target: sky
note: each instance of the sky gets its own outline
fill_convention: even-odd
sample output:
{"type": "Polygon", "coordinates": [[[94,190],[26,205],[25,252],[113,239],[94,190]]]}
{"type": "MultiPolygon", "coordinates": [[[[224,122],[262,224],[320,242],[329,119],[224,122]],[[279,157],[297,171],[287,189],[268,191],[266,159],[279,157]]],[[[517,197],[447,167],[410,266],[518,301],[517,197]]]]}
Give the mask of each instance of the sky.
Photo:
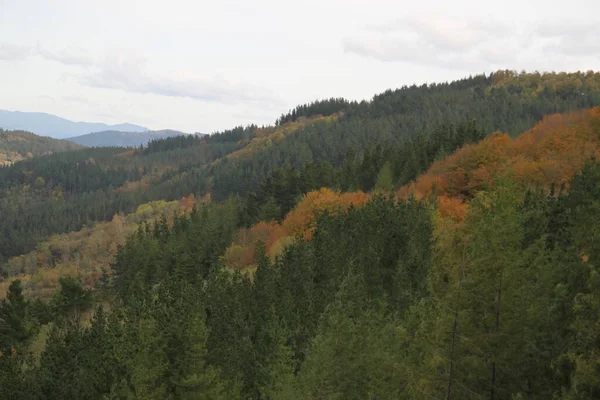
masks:
{"type": "Polygon", "coordinates": [[[354,100],[370,99],[377,93],[407,85],[449,81],[501,69],[540,71],[600,70],[600,0],[549,1],[529,0],[490,2],[478,0],[430,1],[374,0],[244,0],[101,0],[0,0],[0,109],[49,113],[77,121],[138,124],[154,129],[170,128],[190,132],[210,133],[240,125],[273,123],[278,116],[297,105],[323,98],[342,97],[354,100]]]}

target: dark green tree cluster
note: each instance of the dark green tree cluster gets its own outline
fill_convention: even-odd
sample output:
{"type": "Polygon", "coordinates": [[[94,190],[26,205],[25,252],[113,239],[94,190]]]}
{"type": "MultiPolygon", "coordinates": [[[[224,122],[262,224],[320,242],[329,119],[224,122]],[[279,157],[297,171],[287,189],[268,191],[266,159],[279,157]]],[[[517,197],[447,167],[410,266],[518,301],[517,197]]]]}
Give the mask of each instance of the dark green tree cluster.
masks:
{"type": "Polygon", "coordinates": [[[298,106],[286,114],[281,115],[276,121],[276,125],[282,125],[289,122],[293,122],[302,117],[308,118],[319,115],[324,116],[329,116],[336,113],[343,112],[348,107],[352,105],[355,106],[356,102],[351,102],[343,98],[331,98],[324,100],[319,100],[298,106]]]}
{"type": "Polygon", "coordinates": [[[441,125],[429,135],[421,135],[413,139],[407,139],[395,146],[378,145],[367,149],[362,155],[358,155],[353,151],[349,151],[342,164],[335,166],[325,161],[314,164],[308,164],[301,168],[277,169],[261,183],[257,191],[251,191],[247,194],[246,209],[244,214],[247,224],[255,223],[260,220],[269,220],[273,219],[281,221],[294,206],[302,195],[310,191],[325,187],[348,191],[360,190],[367,192],[377,189],[389,191],[409,183],[428,168],[436,160],[467,144],[479,142],[484,136],[483,132],[477,129],[475,121],[462,122],[459,126],[441,125]]]}

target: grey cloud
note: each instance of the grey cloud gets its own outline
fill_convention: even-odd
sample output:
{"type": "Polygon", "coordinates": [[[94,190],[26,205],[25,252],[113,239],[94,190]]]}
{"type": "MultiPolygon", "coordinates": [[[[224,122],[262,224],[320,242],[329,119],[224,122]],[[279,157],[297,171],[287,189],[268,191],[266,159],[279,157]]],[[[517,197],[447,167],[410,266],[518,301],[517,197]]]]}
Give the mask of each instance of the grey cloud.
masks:
{"type": "Polygon", "coordinates": [[[544,46],[543,50],[547,54],[570,56],[574,57],[596,55],[600,54],[600,42],[594,41],[562,40],[557,43],[555,43],[544,46]]]}
{"type": "Polygon", "coordinates": [[[16,45],[0,42],[0,60],[13,61],[26,59],[30,54],[31,51],[29,47],[22,46],[16,45]]]}
{"type": "Polygon", "coordinates": [[[361,35],[344,39],[342,45],[345,52],[373,58],[383,61],[395,61],[408,62],[452,68],[484,68],[491,64],[497,64],[502,58],[502,54],[489,50],[491,42],[502,40],[510,26],[493,21],[487,24],[474,20],[436,16],[422,17],[405,18],[384,25],[380,28],[372,27],[361,35]]]}
{"type": "Polygon", "coordinates": [[[345,38],[342,42],[343,50],[347,53],[352,53],[386,62],[403,62],[449,68],[469,69],[490,69],[521,66],[522,62],[526,61],[528,66],[545,67],[558,60],[562,63],[566,62],[565,58],[585,55],[596,57],[600,52],[600,41],[595,40],[595,32],[593,24],[583,23],[564,23],[558,24],[547,22],[541,24],[521,27],[514,24],[482,19],[456,18],[434,16],[422,17],[404,18],[377,26],[368,27],[357,35],[345,38]]]}
{"type": "Polygon", "coordinates": [[[80,83],[92,87],[123,90],[127,92],[187,98],[204,101],[226,103],[239,103],[248,102],[274,104],[280,100],[265,89],[246,84],[234,84],[221,79],[202,79],[186,77],[176,78],[154,76],[145,72],[145,58],[133,55],[116,54],[109,58],[92,73],[79,77],[80,83]]]}
{"type": "Polygon", "coordinates": [[[567,37],[572,38],[593,35],[597,36],[597,23],[589,21],[575,20],[548,20],[537,23],[535,31],[540,37],[567,37]]]}
{"type": "Polygon", "coordinates": [[[52,96],[48,95],[40,95],[39,94],[38,99],[42,100],[51,101],[56,101],[56,98],[52,96]]]}
{"type": "Polygon", "coordinates": [[[61,98],[65,101],[80,103],[85,104],[90,104],[89,100],[85,98],[77,96],[64,96],[61,98]]]}
{"type": "Polygon", "coordinates": [[[50,51],[42,46],[38,43],[34,48],[5,43],[0,43],[0,60],[24,60],[33,55],[38,55],[44,59],[58,62],[64,64],[69,65],[90,66],[94,65],[94,60],[85,49],[74,47],[69,47],[57,52],[50,51]]]}
{"type": "MultiPolygon", "coordinates": [[[[173,97],[189,98],[203,101],[225,103],[260,103],[264,106],[277,106],[281,104],[280,98],[266,89],[249,84],[241,83],[232,83],[223,79],[213,78],[200,79],[193,77],[161,77],[146,73],[146,59],[134,53],[119,51],[111,51],[103,61],[96,60],[84,49],[72,46],[58,51],[51,51],[38,43],[34,52],[37,56],[66,65],[84,67],[88,68],[88,73],[76,75],[68,72],[65,76],[75,77],[82,85],[99,88],[116,89],[131,93],[152,94],[173,97]]],[[[31,49],[18,46],[0,43],[0,60],[18,60],[25,59],[32,54],[31,49]]],[[[86,99],[65,98],[65,100],[84,103],[86,99]]]]}
{"type": "Polygon", "coordinates": [[[555,54],[576,57],[594,55],[600,54],[600,42],[598,39],[597,27],[594,23],[582,21],[546,21],[537,25],[536,32],[539,37],[546,39],[543,49],[546,54],[555,54]]]}
{"type": "Polygon", "coordinates": [[[432,45],[437,49],[445,49],[449,51],[465,51],[481,42],[490,38],[496,35],[500,32],[500,26],[497,22],[491,25],[484,25],[476,21],[471,21],[464,19],[452,18],[437,16],[423,17],[408,19],[407,24],[419,37],[421,42],[432,45]]]}
{"type": "Polygon", "coordinates": [[[58,62],[64,64],[69,65],[90,66],[94,65],[94,58],[84,49],[76,47],[69,47],[57,52],[52,52],[44,48],[38,43],[36,47],[36,53],[43,58],[49,60],[58,62]]]}
{"type": "Polygon", "coordinates": [[[405,39],[393,38],[387,38],[379,39],[373,38],[367,39],[355,37],[353,38],[347,38],[343,43],[344,50],[348,53],[353,53],[365,57],[373,58],[385,62],[399,62],[414,63],[426,65],[431,65],[455,69],[467,67],[471,69],[485,68],[485,64],[497,60],[502,57],[492,53],[483,55],[483,54],[471,51],[458,51],[440,50],[439,46],[425,41],[420,38],[413,41],[405,39]]]}

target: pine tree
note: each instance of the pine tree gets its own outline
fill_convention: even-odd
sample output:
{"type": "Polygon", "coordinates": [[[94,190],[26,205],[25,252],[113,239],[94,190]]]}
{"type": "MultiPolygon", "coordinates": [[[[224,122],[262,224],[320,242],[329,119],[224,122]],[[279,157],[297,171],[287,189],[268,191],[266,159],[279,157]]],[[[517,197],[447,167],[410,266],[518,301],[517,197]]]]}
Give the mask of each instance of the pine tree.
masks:
{"type": "Polygon", "coordinates": [[[383,166],[379,173],[377,177],[377,182],[374,189],[388,192],[394,190],[394,179],[392,167],[390,162],[386,162],[383,166]]]}
{"type": "Polygon", "coordinates": [[[22,349],[22,345],[35,334],[36,324],[29,315],[29,303],[25,300],[20,280],[14,280],[10,284],[6,298],[1,301],[0,306],[0,352],[6,355],[10,355],[14,348],[22,349]]]}

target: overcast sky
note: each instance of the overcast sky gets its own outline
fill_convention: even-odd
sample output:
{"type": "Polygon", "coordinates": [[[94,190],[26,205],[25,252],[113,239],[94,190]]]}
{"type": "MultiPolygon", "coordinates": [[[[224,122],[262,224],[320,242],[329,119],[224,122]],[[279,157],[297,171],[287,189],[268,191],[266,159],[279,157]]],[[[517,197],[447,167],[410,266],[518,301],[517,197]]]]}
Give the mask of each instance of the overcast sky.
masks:
{"type": "Polygon", "coordinates": [[[341,96],[352,99],[370,99],[374,94],[404,85],[451,80],[500,68],[535,70],[600,70],[600,0],[506,0],[499,2],[475,0],[448,1],[354,0],[184,0],[39,0],[0,0],[0,109],[46,112],[74,120],[111,123],[132,122],[154,129],[171,128],[191,132],[211,132],[239,125],[271,123],[285,110],[315,99],[341,96]]]}

